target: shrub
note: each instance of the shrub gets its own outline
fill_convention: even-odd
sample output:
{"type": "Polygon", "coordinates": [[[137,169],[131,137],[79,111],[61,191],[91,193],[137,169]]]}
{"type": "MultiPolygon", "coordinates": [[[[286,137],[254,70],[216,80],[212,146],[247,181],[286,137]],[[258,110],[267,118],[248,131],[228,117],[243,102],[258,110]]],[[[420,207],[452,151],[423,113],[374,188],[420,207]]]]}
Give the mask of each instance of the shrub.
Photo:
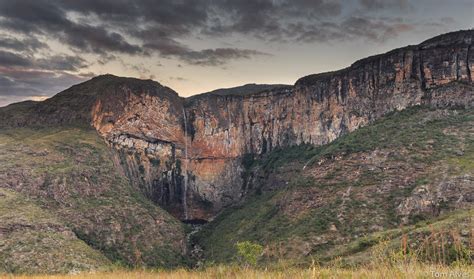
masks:
{"type": "Polygon", "coordinates": [[[244,242],[239,242],[236,244],[238,255],[241,261],[244,261],[246,265],[256,266],[257,262],[261,256],[263,251],[263,246],[259,244],[253,243],[249,241],[242,241],[244,242]]]}

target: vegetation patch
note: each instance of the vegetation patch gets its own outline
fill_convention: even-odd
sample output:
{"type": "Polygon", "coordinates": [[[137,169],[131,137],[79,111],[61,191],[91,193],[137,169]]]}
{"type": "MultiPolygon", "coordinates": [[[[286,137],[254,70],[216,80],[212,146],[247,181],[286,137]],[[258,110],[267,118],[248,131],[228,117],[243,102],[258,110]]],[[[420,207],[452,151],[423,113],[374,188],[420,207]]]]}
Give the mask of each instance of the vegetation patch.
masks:
{"type": "MultiPolygon", "coordinates": [[[[119,173],[112,159],[112,152],[94,130],[69,127],[30,129],[24,128],[1,130],[0,135],[0,144],[5,152],[0,152],[0,177],[5,178],[0,184],[1,189],[10,188],[35,200],[38,207],[45,212],[53,212],[62,227],[66,227],[75,240],[64,238],[61,245],[66,246],[75,241],[100,254],[108,264],[112,263],[129,266],[173,266],[183,264],[182,248],[184,237],[183,225],[149,200],[137,189],[133,187],[126,177],[119,173]]],[[[19,250],[17,257],[30,257],[27,251],[19,250]]],[[[42,255],[38,253],[38,259],[31,253],[31,261],[40,263],[42,255]]],[[[39,266],[35,271],[48,270],[46,266],[39,266]]],[[[57,232],[48,233],[52,238],[56,238],[57,232]]],[[[25,266],[24,272],[33,267],[25,266]]],[[[8,245],[21,245],[12,242],[8,245]]]]}
{"type": "MultiPolygon", "coordinates": [[[[233,262],[238,252],[234,245],[247,241],[264,245],[264,252],[261,263],[268,264],[278,261],[303,263],[315,258],[324,265],[341,256],[346,264],[361,264],[370,258],[359,256],[378,247],[380,243],[390,242],[387,251],[399,251],[398,243],[406,230],[399,229],[404,223],[400,210],[400,204],[413,196],[420,187],[431,188],[446,180],[467,174],[474,175],[470,157],[474,156],[472,127],[474,122],[474,112],[470,110],[433,110],[426,108],[417,107],[392,113],[368,126],[341,137],[328,145],[317,147],[303,145],[273,151],[260,158],[243,158],[248,175],[267,177],[293,173],[290,177],[284,177],[288,182],[276,190],[267,182],[258,181],[260,191],[247,197],[241,204],[227,209],[195,235],[195,241],[203,247],[205,258],[213,262],[233,262]]],[[[414,242],[419,242],[422,236],[414,231],[418,228],[427,228],[427,222],[437,217],[433,214],[413,211],[407,219],[414,242]]],[[[448,202],[440,203],[436,206],[446,211],[456,207],[448,202]]],[[[462,222],[454,228],[459,232],[466,223],[462,222]]],[[[469,236],[460,237],[464,243],[469,236]]],[[[467,214],[461,209],[459,214],[467,214]]]]}

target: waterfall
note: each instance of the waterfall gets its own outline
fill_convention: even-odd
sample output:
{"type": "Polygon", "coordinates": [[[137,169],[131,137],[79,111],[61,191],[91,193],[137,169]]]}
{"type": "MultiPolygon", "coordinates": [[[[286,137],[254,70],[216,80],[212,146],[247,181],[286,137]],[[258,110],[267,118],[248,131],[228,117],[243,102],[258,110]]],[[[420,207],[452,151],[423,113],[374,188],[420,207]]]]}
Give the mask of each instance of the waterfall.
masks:
{"type": "Polygon", "coordinates": [[[229,153],[231,142],[231,116],[229,108],[229,103],[227,100],[226,104],[226,108],[228,120],[227,137],[227,144],[225,145],[226,149],[227,152],[229,153]]]}
{"type": "Polygon", "coordinates": [[[184,219],[187,220],[188,218],[187,198],[188,176],[188,146],[187,140],[188,142],[187,131],[187,121],[186,112],[183,106],[184,127],[184,134],[185,148],[184,153],[185,151],[185,157],[183,165],[184,178],[184,182],[183,201],[183,205],[184,219]]]}

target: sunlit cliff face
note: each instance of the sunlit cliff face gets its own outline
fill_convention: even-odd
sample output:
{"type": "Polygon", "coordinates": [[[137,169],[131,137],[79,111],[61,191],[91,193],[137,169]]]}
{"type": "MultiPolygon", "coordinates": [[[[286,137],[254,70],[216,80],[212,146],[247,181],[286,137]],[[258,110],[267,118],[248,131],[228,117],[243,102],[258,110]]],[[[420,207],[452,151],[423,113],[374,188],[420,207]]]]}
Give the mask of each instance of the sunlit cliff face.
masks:
{"type": "MultiPolygon", "coordinates": [[[[423,104],[438,107],[456,106],[468,107],[473,105],[473,90],[456,86],[472,83],[474,64],[471,47],[474,38],[473,31],[448,34],[429,40],[419,45],[395,50],[388,53],[358,61],[350,67],[336,72],[312,75],[301,78],[293,87],[279,87],[252,94],[207,94],[184,99],[168,88],[133,90],[125,85],[120,88],[120,94],[110,94],[96,101],[92,111],[93,125],[117,152],[117,161],[136,185],[144,189],[152,199],[181,219],[210,219],[224,207],[236,202],[249,190],[243,172],[242,158],[249,154],[253,156],[266,153],[276,148],[303,144],[322,145],[371,122],[392,111],[423,104]]],[[[116,77],[103,78],[120,79],[116,77]]]]}

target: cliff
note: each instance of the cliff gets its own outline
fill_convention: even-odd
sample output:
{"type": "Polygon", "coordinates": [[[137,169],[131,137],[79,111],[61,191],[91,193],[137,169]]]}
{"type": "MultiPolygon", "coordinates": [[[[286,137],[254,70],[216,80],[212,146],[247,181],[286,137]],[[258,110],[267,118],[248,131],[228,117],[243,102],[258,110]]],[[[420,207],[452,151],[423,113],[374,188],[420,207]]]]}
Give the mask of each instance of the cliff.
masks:
{"type": "Polygon", "coordinates": [[[472,107],[474,103],[473,93],[474,63],[472,47],[474,30],[447,33],[414,46],[409,46],[357,61],[349,67],[335,72],[307,76],[300,79],[292,86],[271,86],[262,90],[231,90],[224,94],[208,93],[185,99],[178,96],[174,91],[155,82],[115,77],[110,75],[101,76],[71,88],[46,101],[39,103],[30,102],[9,106],[0,110],[0,126],[63,125],[92,125],[113,149],[116,163],[130,179],[135,187],[142,189],[148,197],[180,219],[210,219],[224,207],[234,203],[249,191],[243,159],[257,156],[278,148],[303,144],[322,145],[371,122],[390,112],[418,105],[438,107],[472,107]]]}
{"type": "Polygon", "coordinates": [[[272,151],[248,164],[247,173],[253,177],[249,185],[257,188],[236,205],[228,207],[192,236],[195,250],[201,252],[200,258],[219,263],[232,263],[237,251],[235,243],[249,241],[265,246],[261,260],[269,265],[278,261],[310,265],[317,260],[323,266],[338,260],[343,266],[369,264],[380,249],[387,255],[399,252],[402,245],[407,245],[410,257],[415,257],[420,261],[430,261],[430,250],[441,242],[445,243],[446,256],[443,260],[446,264],[463,261],[471,264],[471,254],[455,253],[454,242],[465,251],[469,251],[472,237],[472,217],[474,213],[474,109],[435,109],[424,107],[414,107],[389,114],[324,146],[301,145],[272,151]],[[434,235],[441,241],[427,245],[434,235]]]}

